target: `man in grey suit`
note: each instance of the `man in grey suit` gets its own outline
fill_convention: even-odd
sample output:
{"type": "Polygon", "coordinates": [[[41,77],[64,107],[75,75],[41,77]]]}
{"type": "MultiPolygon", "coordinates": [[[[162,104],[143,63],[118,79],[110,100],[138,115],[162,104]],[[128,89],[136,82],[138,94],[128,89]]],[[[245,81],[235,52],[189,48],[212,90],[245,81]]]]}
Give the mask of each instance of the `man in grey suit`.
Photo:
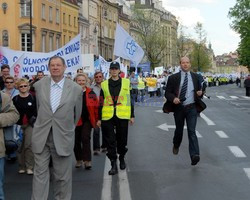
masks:
{"type": "Polygon", "coordinates": [[[72,159],[74,143],[74,133],[75,127],[80,117],[82,109],[82,91],[81,87],[72,81],[64,77],[64,72],[66,68],[65,62],[63,58],[56,56],[50,58],[48,66],[51,76],[49,77],[45,77],[34,84],[36,94],[38,115],[33,129],[32,142],[32,150],[34,154],[35,162],[32,191],[32,200],[47,200],[48,198],[50,174],[49,165],[50,157],[52,158],[53,166],[53,170],[54,199],[59,200],[67,200],[71,199],[72,189],[72,159]]]}

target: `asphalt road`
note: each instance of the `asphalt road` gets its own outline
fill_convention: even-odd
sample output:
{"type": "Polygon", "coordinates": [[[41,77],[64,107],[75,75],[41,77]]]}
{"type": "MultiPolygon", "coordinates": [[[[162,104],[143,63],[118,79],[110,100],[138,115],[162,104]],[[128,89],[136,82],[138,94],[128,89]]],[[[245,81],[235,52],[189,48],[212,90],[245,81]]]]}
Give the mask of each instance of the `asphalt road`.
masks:
{"type": "MultiPolygon", "coordinates": [[[[104,154],[97,156],[93,156],[93,166],[92,170],[78,169],[73,168],[73,200],[80,200],[84,199],[91,200],[176,200],[249,200],[250,196],[250,130],[250,98],[243,97],[245,93],[244,88],[238,88],[234,85],[223,86],[208,88],[206,93],[212,98],[208,99],[204,99],[208,107],[201,115],[198,119],[197,128],[197,135],[199,139],[201,159],[197,166],[191,166],[191,162],[188,154],[188,147],[187,134],[184,134],[183,142],[178,155],[172,155],[172,140],[174,129],[174,120],[172,114],[165,114],[161,112],[162,100],[158,98],[151,99],[147,99],[146,103],[137,105],[135,110],[136,114],[136,121],[134,125],[129,128],[129,142],[128,146],[129,150],[126,158],[127,164],[127,169],[114,176],[107,175],[110,165],[104,154]]],[[[31,195],[32,176],[17,174],[18,168],[17,164],[6,164],[5,188],[6,200],[29,200],[31,195]]],[[[50,191],[50,200],[52,195],[50,191]]]]}

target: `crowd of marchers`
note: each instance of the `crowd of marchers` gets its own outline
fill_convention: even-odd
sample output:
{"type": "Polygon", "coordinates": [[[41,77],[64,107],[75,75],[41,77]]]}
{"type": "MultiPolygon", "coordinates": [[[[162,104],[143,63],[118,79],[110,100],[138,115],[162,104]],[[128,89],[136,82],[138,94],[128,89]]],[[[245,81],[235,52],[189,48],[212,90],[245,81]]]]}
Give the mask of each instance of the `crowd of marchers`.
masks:
{"type": "MultiPolygon", "coordinates": [[[[169,71],[165,71],[160,75],[136,73],[132,70],[124,79],[118,62],[110,62],[110,77],[105,80],[102,72],[96,71],[91,78],[80,67],[74,77],[65,75],[66,66],[63,58],[56,56],[49,59],[49,68],[50,76],[44,75],[43,71],[38,71],[36,76],[32,77],[26,76],[19,78],[10,75],[10,67],[5,64],[1,66],[0,87],[1,91],[0,100],[0,199],[4,199],[3,185],[4,179],[4,162],[18,163],[18,174],[33,175],[32,192],[32,199],[48,199],[50,172],[49,167],[53,167],[54,191],[54,199],[71,199],[72,175],[72,163],[79,169],[84,168],[89,171],[92,167],[92,155],[98,155],[105,152],[112,165],[108,175],[114,175],[118,173],[117,159],[121,170],[126,170],[125,156],[127,152],[128,125],[134,123],[135,114],[134,109],[135,102],[144,102],[146,97],[161,97],[165,96],[170,110],[174,113],[176,127],[173,140],[173,154],[177,156],[182,141],[184,124],[186,120],[188,128],[189,149],[191,164],[196,165],[200,160],[198,140],[195,131],[198,111],[196,106],[205,93],[206,86],[228,84],[230,80],[222,79],[211,79],[191,71],[190,59],[183,57],[180,61],[180,71],[172,75],[169,71]],[[14,137],[7,140],[7,134],[14,137]]],[[[246,95],[249,96],[250,76],[245,79],[246,95]]]]}

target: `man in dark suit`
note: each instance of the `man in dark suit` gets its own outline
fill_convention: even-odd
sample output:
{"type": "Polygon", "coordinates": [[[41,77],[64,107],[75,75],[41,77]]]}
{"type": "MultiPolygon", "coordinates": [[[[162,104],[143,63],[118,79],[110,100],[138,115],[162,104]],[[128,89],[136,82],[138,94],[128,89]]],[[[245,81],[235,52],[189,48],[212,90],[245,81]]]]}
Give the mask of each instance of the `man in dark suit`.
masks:
{"type": "Polygon", "coordinates": [[[185,57],[182,57],[180,62],[181,70],[179,73],[174,74],[169,77],[166,89],[165,98],[166,96],[167,101],[171,102],[171,106],[172,106],[171,110],[173,110],[176,127],[173,140],[173,154],[177,155],[179,151],[179,148],[181,144],[183,136],[183,131],[185,120],[187,125],[189,144],[189,152],[191,160],[191,165],[196,165],[200,160],[198,140],[196,134],[197,111],[196,104],[200,99],[202,95],[201,84],[198,76],[196,73],[190,72],[191,66],[189,58],[185,57]]]}

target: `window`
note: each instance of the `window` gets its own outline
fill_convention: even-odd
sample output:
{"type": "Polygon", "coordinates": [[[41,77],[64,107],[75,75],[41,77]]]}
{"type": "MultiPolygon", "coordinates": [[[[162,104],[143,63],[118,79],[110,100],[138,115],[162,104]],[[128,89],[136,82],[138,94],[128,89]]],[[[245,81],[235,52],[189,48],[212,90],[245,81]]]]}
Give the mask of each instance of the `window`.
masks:
{"type": "Polygon", "coordinates": [[[64,35],[63,38],[64,46],[66,43],[66,35],[64,35]]]}
{"type": "Polygon", "coordinates": [[[63,24],[66,24],[65,13],[63,13],[63,24]]]}
{"type": "Polygon", "coordinates": [[[45,4],[42,4],[41,13],[41,18],[45,20],[46,19],[45,16],[45,4]]]}
{"type": "Polygon", "coordinates": [[[56,23],[59,24],[60,22],[60,16],[59,9],[56,9],[56,23]]]}
{"type": "Polygon", "coordinates": [[[68,23],[71,27],[71,15],[69,15],[68,19],[68,23]]]}
{"type": "Polygon", "coordinates": [[[144,5],[145,5],[145,0],[141,0],[141,4],[144,5]]]}
{"type": "Polygon", "coordinates": [[[59,49],[60,47],[60,36],[57,36],[56,41],[56,49],[59,49]]]}
{"type": "Polygon", "coordinates": [[[76,17],[74,17],[74,27],[76,27],[76,17]]]}
{"type": "Polygon", "coordinates": [[[53,36],[49,36],[49,51],[53,51],[53,36]]]}
{"type": "Polygon", "coordinates": [[[31,50],[30,45],[30,34],[26,33],[21,33],[21,47],[22,51],[30,51],[31,50]]]}
{"type": "Polygon", "coordinates": [[[46,35],[42,35],[42,50],[41,48],[42,52],[46,52],[46,35]]]}
{"type": "Polygon", "coordinates": [[[69,36],[69,41],[71,41],[71,36],[69,36]]]}
{"type": "Polygon", "coordinates": [[[49,20],[51,23],[53,18],[52,13],[52,7],[49,7],[49,20]]]}
{"type": "Polygon", "coordinates": [[[30,16],[30,2],[20,1],[23,3],[20,4],[21,10],[21,17],[25,17],[30,16]]]}

